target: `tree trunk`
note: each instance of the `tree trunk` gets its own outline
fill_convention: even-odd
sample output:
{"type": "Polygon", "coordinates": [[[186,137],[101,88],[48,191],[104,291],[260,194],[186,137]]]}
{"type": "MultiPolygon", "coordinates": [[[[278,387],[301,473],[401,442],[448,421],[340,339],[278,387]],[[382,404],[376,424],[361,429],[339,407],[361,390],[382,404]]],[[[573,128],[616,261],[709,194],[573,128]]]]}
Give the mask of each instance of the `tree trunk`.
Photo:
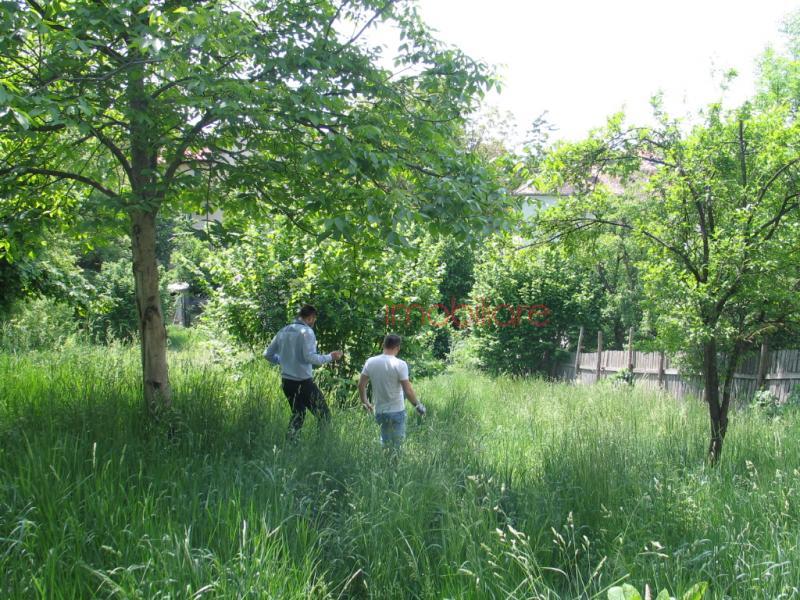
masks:
{"type": "Polygon", "coordinates": [[[615,347],[621,350],[624,350],[626,346],[626,342],[625,335],[626,333],[624,325],[620,319],[615,319],[613,326],[614,343],[615,347]]]}
{"type": "Polygon", "coordinates": [[[169,381],[166,350],[167,337],[161,304],[156,253],[156,244],[155,211],[150,212],[135,212],[131,214],[131,236],[133,255],[133,271],[135,282],[135,292],[141,342],[141,351],[144,397],[148,410],[155,418],[171,405],[171,390],[169,381]]]}
{"type": "MultiPolygon", "coordinates": [[[[152,137],[154,117],[145,85],[144,59],[138,48],[130,48],[127,95],[130,124],[130,169],[129,174],[133,201],[129,211],[137,312],[139,320],[144,400],[150,415],[157,418],[171,405],[171,391],[168,374],[166,347],[167,338],[160,296],[156,249],[156,216],[163,197],[163,190],[159,190],[154,174],[158,167],[158,141],[152,137]]],[[[145,17],[138,13],[133,16],[133,26],[140,24],[145,17]]]]}
{"type": "Polygon", "coordinates": [[[708,452],[710,464],[716,464],[719,460],[727,427],[727,406],[723,408],[720,404],[719,389],[719,375],[717,361],[717,347],[716,340],[713,336],[703,344],[703,370],[705,399],[708,404],[711,426],[711,437],[708,452]]]}
{"type": "Polygon", "coordinates": [[[727,424],[727,415],[732,393],[732,387],[735,374],[740,362],[741,356],[746,349],[746,344],[741,341],[737,341],[728,357],[725,369],[722,398],[721,407],[721,412],[724,416],[727,424]]]}

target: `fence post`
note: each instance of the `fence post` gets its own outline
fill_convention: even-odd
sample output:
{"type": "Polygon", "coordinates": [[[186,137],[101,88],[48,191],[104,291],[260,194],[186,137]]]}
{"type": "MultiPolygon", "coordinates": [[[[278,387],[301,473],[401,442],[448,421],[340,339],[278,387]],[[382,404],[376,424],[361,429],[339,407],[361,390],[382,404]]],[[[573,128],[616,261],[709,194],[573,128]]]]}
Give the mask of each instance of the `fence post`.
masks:
{"type": "Polygon", "coordinates": [[[575,359],[574,366],[574,378],[576,382],[579,381],[580,371],[580,361],[583,342],[584,332],[584,326],[580,326],[578,341],[575,359]]]}
{"type": "Polygon", "coordinates": [[[658,377],[658,388],[665,388],[665,354],[663,350],[659,352],[658,377]]]}
{"type": "Polygon", "coordinates": [[[634,363],[633,343],[634,329],[632,326],[629,330],[628,342],[627,355],[627,366],[632,380],[633,377],[634,363]]]}
{"type": "Polygon", "coordinates": [[[764,387],[766,376],[768,357],[768,342],[765,338],[761,345],[756,382],[756,391],[760,391],[764,387]]]}
{"type": "Polygon", "coordinates": [[[602,354],[603,336],[602,331],[600,330],[597,337],[597,350],[596,371],[595,369],[596,377],[596,383],[600,381],[601,375],[602,354]]]}

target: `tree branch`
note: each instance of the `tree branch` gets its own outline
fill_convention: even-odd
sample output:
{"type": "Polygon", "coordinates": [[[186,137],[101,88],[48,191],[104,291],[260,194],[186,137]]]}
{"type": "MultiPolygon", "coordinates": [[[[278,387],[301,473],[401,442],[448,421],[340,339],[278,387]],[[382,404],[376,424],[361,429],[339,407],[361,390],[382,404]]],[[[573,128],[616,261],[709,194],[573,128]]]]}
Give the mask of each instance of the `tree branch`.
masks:
{"type": "Polygon", "coordinates": [[[204,128],[214,122],[216,119],[213,115],[212,111],[208,110],[203,116],[192,128],[186,135],[176,150],[174,155],[168,165],[163,180],[167,186],[171,183],[179,166],[184,162],[184,153],[191,143],[204,128]]]}
{"type": "Polygon", "coordinates": [[[626,229],[639,233],[650,239],[678,257],[699,283],[703,281],[700,274],[687,255],[675,247],[662,240],[657,236],[644,229],[637,228],[627,223],[603,219],[595,217],[591,218],[585,217],[576,218],[567,220],[565,222],[584,223],[588,226],[595,224],[603,224],[626,229]]]}
{"type": "Polygon", "coordinates": [[[740,119],[739,123],[738,136],[741,174],[742,182],[742,188],[746,188],[748,181],[746,161],[746,142],[744,138],[744,121],[740,119]]]}
{"type": "Polygon", "coordinates": [[[119,147],[109,138],[102,133],[102,131],[90,126],[90,129],[95,138],[102,144],[108,148],[123,168],[127,176],[129,181],[133,181],[132,174],[132,168],[127,158],[119,147]]]}
{"type": "Polygon", "coordinates": [[[769,229],[769,231],[763,236],[763,241],[768,241],[773,236],[779,225],[783,217],[793,210],[798,208],[799,204],[797,202],[790,204],[789,200],[800,197],[800,192],[796,192],[787,196],[783,199],[781,207],[777,214],[772,219],[761,225],[756,233],[756,236],[769,229]]]}
{"type": "Polygon", "coordinates": [[[800,155],[784,165],[774,173],[772,177],[762,187],[758,195],[756,203],[758,204],[761,202],[771,186],[784,172],[796,164],[800,163],[800,155]]]}
{"type": "Polygon", "coordinates": [[[380,9],[376,11],[372,17],[364,24],[364,26],[343,45],[335,51],[337,54],[341,52],[357,41],[363,34],[377,19],[381,18],[386,11],[394,4],[398,1],[396,0],[388,0],[380,9]]]}
{"type": "Polygon", "coordinates": [[[48,169],[31,167],[11,168],[0,169],[0,176],[16,173],[20,175],[30,174],[47,176],[73,180],[89,186],[101,192],[111,198],[117,198],[118,194],[94,180],[88,177],[79,174],[53,169],[48,169]]]}
{"type": "Polygon", "coordinates": [[[695,206],[697,211],[703,248],[703,261],[702,270],[703,282],[707,281],[708,277],[708,270],[710,257],[709,238],[709,233],[706,218],[705,210],[702,202],[699,199],[695,201],[695,206]]]}
{"type": "Polygon", "coordinates": [[[561,237],[570,235],[591,227],[595,223],[585,223],[579,225],[568,231],[558,231],[554,234],[543,240],[540,240],[518,246],[513,249],[517,251],[546,244],[549,244],[557,240],[561,237]]]}

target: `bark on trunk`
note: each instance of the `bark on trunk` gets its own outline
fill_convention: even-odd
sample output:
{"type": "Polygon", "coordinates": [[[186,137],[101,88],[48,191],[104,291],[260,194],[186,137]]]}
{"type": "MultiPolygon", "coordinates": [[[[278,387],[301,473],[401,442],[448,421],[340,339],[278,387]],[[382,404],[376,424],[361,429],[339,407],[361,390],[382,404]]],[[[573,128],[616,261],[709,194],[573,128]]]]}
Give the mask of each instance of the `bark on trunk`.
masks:
{"type": "Polygon", "coordinates": [[[727,406],[724,411],[720,404],[719,389],[719,375],[717,363],[717,349],[716,340],[712,338],[703,344],[703,367],[705,399],[708,404],[711,426],[711,437],[708,452],[709,461],[713,464],[717,463],[721,455],[723,443],[727,427],[727,406]]]}
{"type": "Polygon", "coordinates": [[[626,333],[624,325],[621,320],[615,320],[613,326],[613,330],[615,347],[621,349],[619,350],[624,350],[626,346],[625,333],[626,333]]]}
{"type": "MultiPolygon", "coordinates": [[[[150,109],[150,98],[146,92],[144,66],[146,62],[138,49],[131,48],[127,93],[130,118],[130,179],[133,201],[129,210],[136,300],[140,332],[144,399],[151,416],[158,418],[171,405],[171,391],[168,374],[166,347],[167,338],[160,296],[156,251],[156,217],[163,195],[163,190],[159,190],[154,175],[158,167],[158,140],[153,137],[153,115],[150,109]]],[[[145,18],[138,13],[133,16],[133,28],[145,18]]]]}
{"type": "Polygon", "coordinates": [[[721,407],[721,411],[727,424],[727,419],[728,409],[732,395],[732,388],[734,377],[739,365],[741,357],[746,349],[746,344],[738,340],[728,357],[725,369],[722,398],[721,407]]]}
{"type": "Polygon", "coordinates": [[[167,338],[160,298],[159,281],[156,254],[156,243],[155,212],[133,212],[131,216],[131,236],[133,255],[133,269],[141,346],[144,397],[148,410],[152,416],[157,417],[171,406],[171,391],[168,374],[166,347],[167,338]]]}

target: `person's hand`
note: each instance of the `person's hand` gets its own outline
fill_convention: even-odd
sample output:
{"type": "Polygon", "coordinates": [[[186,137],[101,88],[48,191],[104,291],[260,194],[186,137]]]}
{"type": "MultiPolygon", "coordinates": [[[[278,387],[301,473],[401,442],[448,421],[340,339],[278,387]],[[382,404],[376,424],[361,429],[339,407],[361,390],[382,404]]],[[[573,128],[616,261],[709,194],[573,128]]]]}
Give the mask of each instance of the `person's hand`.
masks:
{"type": "Polygon", "coordinates": [[[416,412],[421,416],[424,416],[426,413],[426,409],[424,405],[420,402],[418,402],[415,407],[416,412]]]}
{"type": "Polygon", "coordinates": [[[343,356],[343,352],[341,351],[332,351],[330,354],[332,358],[333,362],[339,360],[343,356]]]}
{"type": "Polygon", "coordinates": [[[371,403],[367,402],[366,403],[362,403],[363,408],[369,413],[374,415],[374,407],[371,403]]]}

